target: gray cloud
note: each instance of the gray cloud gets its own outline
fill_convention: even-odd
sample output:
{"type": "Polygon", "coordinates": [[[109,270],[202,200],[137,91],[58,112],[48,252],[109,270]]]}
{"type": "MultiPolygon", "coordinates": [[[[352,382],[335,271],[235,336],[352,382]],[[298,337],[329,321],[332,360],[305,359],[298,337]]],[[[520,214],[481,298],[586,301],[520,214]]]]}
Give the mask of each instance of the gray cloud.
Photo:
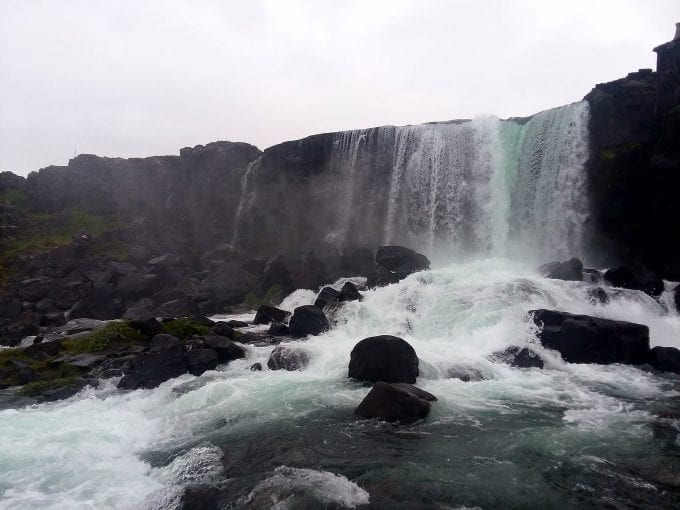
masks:
{"type": "Polygon", "coordinates": [[[64,164],[76,151],[123,157],[176,153],[180,147],[218,140],[246,141],[262,147],[315,133],[387,124],[405,124],[493,114],[503,117],[525,115],[580,99],[596,83],[615,79],[639,68],[656,65],[652,47],[670,39],[680,14],[678,0],[598,0],[561,2],[525,0],[301,1],[187,1],[0,0],[0,169],[24,174],[50,164],[64,164]]]}

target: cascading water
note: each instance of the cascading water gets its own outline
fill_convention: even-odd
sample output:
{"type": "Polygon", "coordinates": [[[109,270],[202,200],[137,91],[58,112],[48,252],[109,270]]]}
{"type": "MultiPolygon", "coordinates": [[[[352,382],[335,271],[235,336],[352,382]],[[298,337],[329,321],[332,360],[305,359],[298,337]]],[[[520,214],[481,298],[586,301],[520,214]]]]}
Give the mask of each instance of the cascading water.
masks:
{"type": "MultiPolygon", "coordinates": [[[[0,410],[0,509],[116,508],[178,509],[184,487],[198,485],[218,490],[224,508],[359,508],[392,509],[458,508],[678,508],[680,501],[676,472],[680,469],[677,413],[669,412],[679,396],[678,378],[625,365],[568,364],[537,342],[535,325],[527,317],[527,310],[545,308],[647,324],[652,344],[680,347],[680,319],[667,292],[660,302],[639,291],[615,290],[605,305],[588,298],[603,281],[569,282],[538,277],[527,252],[540,259],[584,253],[581,237],[588,212],[583,167],[587,154],[587,104],[579,103],[542,113],[525,121],[488,118],[464,122],[357,131],[335,137],[328,163],[329,172],[352,184],[330,187],[334,222],[326,232],[342,243],[374,223],[360,221],[372,211],[380,221],[380,230],[367,232],[383,241],[448,252],[456,262],[410,276],[397,284],[363,292],[363,300],[345,303],[331,313],[333,328],[320,336],[282,342],[306,351],[311,362],[302,372],[268,371],[265,364],[273,346],[248,346],[248,356],[196,377],[186,374],[152,389],[124,393],[115,389],[116,379],[88,389],[65,401],[0,410]],[[380,334],[400,335],[414,347],[421,362],[417,385],[439,397],[427,419],[407,427],[357,420],[353,412],[369,388],[347,378],[350,352],[359,339],[380,334]],[[494,361],[493,354],[510,346],[530,346],[545,359],[545,368],[519,369],[494,361]],[[382,204],[365,200],[361,189],[370,177],[383,184],[382,204]],[[253,363],[261,363],[264,371],[250,371],[253,363]],[[455,255],[478,256],[456,261],[455,255]]],[[[240,223],[261,198],[255,183],[261,160],[247,168],[234,227],[234,243],[238,241],[240,223]]],[[[314,301],[318,289],[299,289],[279,305],[288,310],[314,301]]]]}
{"type": "MultiPolygon", "coordinates": [[[[266,175],[259,176],[259,161],[246,171],[236,223],[244,216],[252,216],[265,211],[281,219],[287,230],[304,229],[294,247],[308,241],[311,249],[325,241],[342,247],[354,245],[399,244],[410,246],[438,260],[447,261],[452,257],[520,255],[538,260],[585,255],[581,241],[589,211],[584,166],[588,156],[588,102],[581,102],[540,113],[528,119],[501,120],[491,117],[472,120],[399,127],[389,126],[334,134],[329,150],[314,146],[315,140],[303,140],[296,143],[315,155],[314,164],[324,170],[316,174],[300,176],[275,164],[266,175]],[[289,173],[289,181],[277,180],[275,186],[279,194],[259,193],[271,181],[289,173]],[[319,217],[310,224],[308,220],[309,208],[295,208],[296,203],[309,203],[319,217]],[[307,187],[298,186],[301,180],[308,181],[307,187]]],[[[239,240],[238,226],[234,231],[234,245],[239,240]]],[[[291,157],[294,162],[302,157],[303,151],[291,157]]]]}

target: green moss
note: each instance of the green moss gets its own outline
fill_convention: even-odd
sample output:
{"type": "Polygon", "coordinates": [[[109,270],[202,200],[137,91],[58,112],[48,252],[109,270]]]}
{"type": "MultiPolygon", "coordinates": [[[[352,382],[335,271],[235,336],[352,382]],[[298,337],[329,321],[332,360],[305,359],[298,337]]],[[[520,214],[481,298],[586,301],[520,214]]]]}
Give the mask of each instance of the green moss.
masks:
{"type": "Polygon", "coordinates": [[[28,209],[29,201],[27,195],[22,191],[14,189],[9,189],[0,194],[0,203],[10,204],[20,211],[24,211],[28,209]]]}
{"type": "Polygon", "coordinates": [[[128,321],[115,321],[109,323],[104,327],[85,336],[80,338],[65,340],[62,344],[63,349],[71,353],[86,353],[101,352],[136,343],[141,343],[144,339],[141,333],[130,325],[128,321]]]}
{"type": "Polygon", "coordinates": [[[9,348],[7,349],[0,349],[0,367],[5,366],[8,360],[12,358],[27,363],[31,363],[35,360],[26,353],[23,348],[9,348]]]}
{"type": "Polygon", "coordinates": [[[199,323],[189,318],[180,318],[162,323],[163,332],[174,336],[181,340],[185,341],[195,335],[199,336],[208,334],[211,330],[211,327],[199,323]]]}
{"type": "MultiPolygon", "coordinates": [[[[75,208],[70,210],[54,214],[36,213],[28,214],[22,219],[20,228],[15,238],[0,241],[0,266],[4,267],[6,271],[13,266],[12,260],[15,256],[49,250],[55,247],[69,245],[72,241],[72,236],[83,230],[95,236],[112,229],[118,225],[113,217],[95,215],[81,209],[75,208]]],[[[0,277],[3,272],[0,268],[0,277]]]]}
{"type": "Polygon", "coordinates": [[[56,379],[35,381],[25,385],[19,390],[19,394],[26,396],[31,396],[33,397],[38,396],[49,390],[63,388],[73,387],[76,384],[78,377],[65,377],[56,379]]]}

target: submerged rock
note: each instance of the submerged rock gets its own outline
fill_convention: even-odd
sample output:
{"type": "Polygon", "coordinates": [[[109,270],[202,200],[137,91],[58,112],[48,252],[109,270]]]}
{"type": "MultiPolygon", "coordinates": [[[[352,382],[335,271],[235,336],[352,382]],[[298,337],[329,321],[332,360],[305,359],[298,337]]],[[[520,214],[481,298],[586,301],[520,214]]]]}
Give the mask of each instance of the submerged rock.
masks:
{"type": "Polygon", "coordinates": [[[355,345],[350,355],[349,370],[349,377],[364,381],[372,382],[383,381],[390,383],[414,383],[419,374],[419,362],[415,351],[412,346],[400,338],[388,335],[365,338],[355,345]]]}
{"type": "Polygon", "coordinates": [[[604,305],[608,304],[610,300],[609,296],[604,288],[600,287],[596,287],[596,288],[588,290],[587,294],[589,302],[594,305],[599,304],[604,305]]]}
{"type": "Polygon", "coordinates": [[[277,346],[272,352],[268,360],[267,365],[270,370],[285,370],[290,371],[303,370],[309,362],[309,357],[307,353],[301,349],[284,346],[277,346]]]}
{"type": "Polygon", "coordinates": [[[290,321],[289,328],[291,336],[298,337],[302,337],[310,335],[318,335],[330,329],[330,323],[321,309],[313,305],[305,305],[296,308],[290,321]]]}
{"type": "Polygon", "coordinates": [[[544,368],[544,363],[541,357],[536,353],[534,351],[527,348],[522,348],[513,346],[502,351],[495,353],[491,356],[493,360],[508,364],[517,368],[544,368]]]}
{"type": "Polygon", "coordinates": [[[426,417],[430,410],[432,403],[437,400],[435,396],[410,384],[398,383],[392,384],[381,381],[376,383],[354,412],[358,416],[369,419],[378,419],[391,422],[399,422],[403,424],[409,424],[426,417]]]}
{"type": "Polygon", "coordinates": [[[539,267],[537,270],[547,278],[564,280],[569,281],[583,281],[583,263],[577,258],[573,258],[562,262],[550,262],[539,267]]]}
{"type": "Polygon", "coordinates": [[[258,309],[255,316],[253,323],[254,325],[265,324],[273,322],[283,322],[291,315],[290,312],[282,310],[272,306],[266,305],[261,305],[258,309]]]}
{"type": "Polygon", "coordinates": [[[534,322],[542,328],[538,336],[543,346],[559,351],[565,361],[573,363],[587,363],[608,364],[612,363],[641,364],[646,363],[649,352],[649,330],[647,326],[629,322],[609,320],[585,315],[577,315],[564,312],[540,309],[529,312],[533,317],[534,322]]]}

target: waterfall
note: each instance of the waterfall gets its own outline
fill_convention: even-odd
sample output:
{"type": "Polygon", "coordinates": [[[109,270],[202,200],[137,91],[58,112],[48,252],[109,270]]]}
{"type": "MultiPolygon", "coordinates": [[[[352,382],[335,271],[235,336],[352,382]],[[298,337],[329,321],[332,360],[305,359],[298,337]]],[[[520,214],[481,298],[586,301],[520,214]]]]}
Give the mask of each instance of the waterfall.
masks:
{"type": "Polygon", "coordinates": [[[588,157],[588,133],[589,105],[585,101],[539,113],[520,126],[509,121],[505,136],[508,170],[513,179],[511,234],[514,252],[529,251],[553,258],[585,255],[583,246],[584,226],[589,214],[586,176],[583,168],[588,157]]]}
{"type": "Polygon", "coordinates": [[[242,193],[234,222],[233,243],[239,246],[240,224],[257,212],[258,218],[276,218],[271,227],[258,225],[258,233],[268,239],[280,238],[284,228],[295,249],[313,249],[326,241],[341,248],[352,245],[404,244],[441,260],[485,256],[532,257],[535,261],[584,255],[583,234],[589,211],[584,166],[588,156],[588,102],[582,102],[542,112],[527,119],[501,120],[495,117],[398,127],[391,126],[343,132],[303,140],[278,148],[269,161],[266,154],[247,168],[242,181],[242,193]]]}

